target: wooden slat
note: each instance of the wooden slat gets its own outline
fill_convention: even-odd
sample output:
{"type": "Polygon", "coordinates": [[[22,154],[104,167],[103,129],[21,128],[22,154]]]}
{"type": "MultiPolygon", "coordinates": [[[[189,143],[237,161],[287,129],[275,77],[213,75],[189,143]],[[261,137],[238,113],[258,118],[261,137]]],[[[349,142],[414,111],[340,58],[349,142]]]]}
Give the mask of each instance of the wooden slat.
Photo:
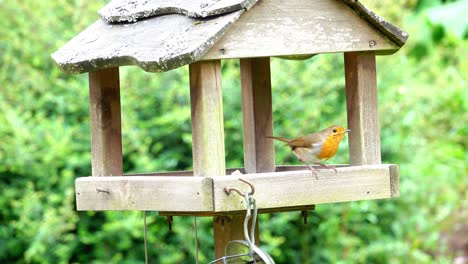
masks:
{"type": "Polygon", "coordinates": [[[193,211],[213,211],[212,178],[194,177],[177,177],[125,176],[116,176],[114,177],[83,177],[76,179],[76,197],[78,210],[151,210],[182,211],[186,212],[193,211]]]}
{"type": "Polygon", "coordinates": [[[266,137],[273,135],[272,106],[271,84],[270,61],[270,57],[264,58],[240,59],[242,97],[244,153],[244,160],[245,168],[247,173],[267,172],[271,172],[275,170],[275,151],[273,141],[266,137]]]}
{"type": "Polygon", "coordinates": [[[110,68],[89,73],[90,112],[91,132],[92,171],[92,176],[122,175],[122,152],[121,129],[120,89],[119,82],[119,68],[110,68]]]}
{"type": "MultiPolygon", "coordinates": [[[[396,176],[390,173],[395,165],[371,165],[367,166],[358,166],[339,168],[337,176],[333,170],[320,170],[318,175],[319,181],[308,171],[298,171],[267,173],[249,175],[247,179],[255,186],[255,198],[260,209],[293,206],[299,206],[317,204],[388,198],[393,196],[395,186],[391,186],[397,182],[392,178],[396,176]]],[[[246,191],[250,188],[244,183],[239,181],[237,177],[214,177],[213,182],[215,205],[215,211],[218,212],[242,210],[245,206],[244,198],[235,193],[228,195],[222,190],[226,187],[236,187],[246,191]]]]}
{"type": "Polygon", "coordinates": [[[353,52],[344,54],[345,66],[346,92],[347,102],[347,108],[348,128],[352,130],[349,134],[349,139],[350,161],[351,165],[381,164],[380,138],[378,112],[376,72],[375,54],[371,52],[353,52]]]}
{"type": "Polygon", "coordinates": [[[244,13],[239,19],[209,51],[203,58],[207,60],[216,59],[296,55],[354,51],[379,51],[398,50],[399,46],[394,43],[367,22],[359,17],[353,10],[341,1],[331,0],[316,0],[312,1],[302,0],[263,0],[254,5],[249,11],[244,13]]]}
{"type": "MultiPolygon", "coordinates": [[[[184,176],[194,176],[193,171],[187,170],[189,171],[174,171],[158,172],[136,173],[132,173],[124,174],[124,176],[153,176],[157,177],[164,176],[173,176],[177,177],[184,176]]],[[[288,171],[307,170],[307,167],[303,165],[279,165],[278,167],[277,165],[275,171],[278,172],[288,171]]],[[[238,171],[242,174],[246,174],[246,172],[245,168],[230,168],[226,169],[225,175],[231,175],[233,172],[238,171]]],[[[332,166],[337,167],[349,167],[349,165],[339,164],[335,164],[332,166]]],[[[323,169],[322,167],[318,166],[312,166],[318,169],[323,169]]]]}

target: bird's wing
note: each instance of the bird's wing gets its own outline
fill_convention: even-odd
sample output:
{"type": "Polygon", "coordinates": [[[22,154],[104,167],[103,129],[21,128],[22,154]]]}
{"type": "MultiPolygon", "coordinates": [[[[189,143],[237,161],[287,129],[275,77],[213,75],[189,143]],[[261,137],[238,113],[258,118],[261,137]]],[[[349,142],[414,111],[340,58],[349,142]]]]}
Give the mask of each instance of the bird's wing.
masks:
{"type": "Polygon", "coordinates": [[[314,133],[302,137],[291,140],[288,144],[292,147],[310,147],[317,146],[321,144],[322,144],[323,140],[319,134],[318,133],[314,133]]]}
{"type": "Polygon", "coordinates": [[[284,142],[289,144],[290,140],[285,138],[272,136],[267,136],[267,138],[270,138],[284,142]]]}

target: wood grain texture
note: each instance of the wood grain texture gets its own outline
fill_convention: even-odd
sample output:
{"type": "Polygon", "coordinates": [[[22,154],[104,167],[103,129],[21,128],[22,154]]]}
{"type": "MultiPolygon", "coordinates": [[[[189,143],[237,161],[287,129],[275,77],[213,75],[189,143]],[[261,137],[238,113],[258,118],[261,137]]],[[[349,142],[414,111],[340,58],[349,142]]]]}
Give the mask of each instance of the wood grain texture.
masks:
{"type": "Polygon", "coordinates": [[[355,11],[359,16],[363,18],[380,31],[399,46],[403,46],[406,42],[409,36],[408,33],[402,30],[397,27],[376,14],[371,10],[364,6],[361,2],[354,0],[341,0],[345,3],[355,11]]]}
{"type": "MultiPolygon", "coordinates": [[[[222,191],[224,187],[237,187],[244,191],[248,191],[248,186],[238,180],[238,176],[225,176],[221,175],[211,177],[173,176],[126,176],[104,177],[82,177],[77,179],[75,183],[78,210],[144,210],[163,211],[161,215],[224,216],[229,216],[233,214],[242,215],[245,211],[244,199],[235,193],[228,195],[222,191]]],[[[333,171],[319,168],[318,180],[305,168],[296,168],[304,170],[287,170],[295,167],[278,167],[286,171],[270,173],[254,173],[243,176],[253,183],[256,188],[255,196],[260,212],[281,212],[299,210],[311,210],[314,204],[389,198],[398,196],[398,166],[390,164],[359,166],[339,167],[337,176],[333,171]]]]}
{"type": "Polygon", "coordinates": [[[75,37],[51,55],[61,70],[70,73],[80,73],[92,71],[99,69],[127,65],[137,65],[147,72],[160,72],[172,69],[191,63],[200,59],[238,18],[245,10],[241,10],[221,16],[200,20],[177,14],[160,16],[129,24],[108,24],[100,19],[75,37]]]}
{"type": "Polygon", "coordinates": [[[213,211],[212,182],[211,178],[193,177],[161,177],[139,176],[125,177],[127,176],[117,176],[115,177],[83,177],[76,179],[76,197],[78,210],[148,210],[185,211],[213,211]]]}
{"type": "Polygon", "coordinates": [[[122,175],[122,150],[121,127],[120,87],[119,82],[119,68],[111,68],[89,73],[90,112],[91,138],[92,172],[92,176],[99,176],[122,175]]]}
{"type": "Polygon", "coordinates": [[[390,179],[391,193],[392,197],[398,197],[400,196],[399,187],[399,167],[397,166],[391,166],[390,169],[390,179]]]}
{"type": "Polygon", "coordinates": [[[205,176],[224,175],[225,171],[224,125],[222,96],[221,77],[221,71],[220,60],[216,61],[200,62],[190,64],[189,68],[190,74],[191,114],[193,146],[193,167],[195,176],[205,176]]]}
{"type": "MultiPolygon", "coordinates": [[[[154,172],[138,173],[134,173],[124,174],[124,176],[153,176],[157,177],[162,176],[173,176],[177,177],[184,176],[192,176],[194,175],[193,171],[167,171],[165,172],[154,172]]],[[[307,168],[306,166],[302,165],[280,165],[276,167],[274,171],[279,172],[285,171],[306,170],[307,168]]],[[[231,175],[233,172],[238,171],[243,174],[247,173],[245,168],[244,168],[238,167],[240,168],[230,168],[226,169],[226,171],[224,175],[231,175]]],[[[339,164],[335,164],[332,166],[339,167],[349,167],[349,165],[339,164]]],[[[320,166],[312,166],[315,167],[320,168],[320,166]]]]}
{"type": "MultiPolygon", "coordinates": [[[[198,62],[189,65],[190,78],[191,112],[193,147],[193,164],[194,176],[202,176],[206,177],[225,174],[224,122],[222,98],[221,75],[221,63],[218,61],[198,62]]],[[[214,219],[214,223],[215,259],[224,255],[224,251],[227,241],[232,233],[222,231],[226,230],[231,230],[236,227],[231,226],[232,223],[226,223],[220,220],[214,219]]]]}
{"type": "Polygon", "coordinates": [[[215,59],[297,55],[353,51],[365,51],[369,50],[378,51],[398,50],[399,46],[394,43],[378,30],[357,15],[351,8],[341,1],[331,0],[317,0],[313,1],[301,0],[284,1],[280,0],[264,0],[258,2],[247,12],[240,17],[237,21],[203,58],[207,60],[215,59]]]}
{"type": "Polygon", "coordinates": [[[146,18],[163,15],[172,14],[181,14],[192,17],[207,17],[224,14],[240,10],[244,8],[248,8],[256,2],[256,0],[192,0],[188,1],[184,0],[169,0],[147,1],[121,0],[113,0],[99,11],[101,18],[110,23],[117,22],[134,22],[146,18]]]}
{"type": "Polygon", "coordinates": [[[271,81],[270,63],[270,58],[264,58],[240,59],[242,97],[243,125],[244,155],[244,162],[246,173],[267,172],[271,172],[275,170],[275,151],[273,141],[268,139],[267,136],[273,135],[272,106],[271,81]]]}
{"type": "Polygon", "coordinates": [[[371,52],[367,53],[363,52],[344,53],[346,89],[348,128],[352,131],[349,133],[349,141],[350,161],[351,165],[381,164],[380,136],[378,110],[376,72],[375,54],[371,52]]]}
{"type": "MultiPolygon", "coordinates": [[[[255,196],[257,204],[260,209],[294,206],[300,206],[327,203],[332,203],[365,200],[389,198],[392,198],[391,175],[390,171],[394,165],[369,165],[365,166],[358,166],[338,168],[338,173],[336,176],[333,170],[320,170],[318,175],[319,181],[308,171],[296,171],[252,174],[248,176],[248,180],[256,187],[255,196]]],[[[224,191],[224,187],[237,187],[244,191],[248,191],[248,186],[234,177],[213,177],[213,182],[215,205],[215,211],[218,212],[242,210],[245,206],[244,198],[235,193],[227,195],[224,191]]]]}

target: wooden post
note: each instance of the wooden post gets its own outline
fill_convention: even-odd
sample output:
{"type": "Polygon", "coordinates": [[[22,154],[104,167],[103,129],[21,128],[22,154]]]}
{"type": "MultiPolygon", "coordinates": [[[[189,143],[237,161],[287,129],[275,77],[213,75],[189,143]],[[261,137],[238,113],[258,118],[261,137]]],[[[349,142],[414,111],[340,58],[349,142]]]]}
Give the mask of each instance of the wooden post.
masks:
{"type": "Polygon", "coordinates": [[[381,164],[380,137],[378,115],[376,69],[375,54],[372,52],[350,52],[344,54],[346,87],[348,128],[352,131],[349,134],[349,141],[350,161],[351,165],[358,165],[381,164]]]}
{"type": "Polygon", "coordinates": [[[220,61],[197,62],[189,65],[190,77],[191,108],[193,147],[193,164],[194,176],[217,176],[226,174],[225,173],[224,127],[222,96],[221,77],[221,71],[220,61]]]}
{"type": "Polygon", "coordinates": [[[122,175],[122,151],[121,128],[121,114],[120,99],[119,72],[118,68],[108,68],[89,73],[90,112],[91,134],[92,176],[99,176],[122,175]]]}
{"type": "MultiPolygon", "coordinates": [[[[225,174],[224,124],[223,119],[222,89],[221,84],[221,69],[220,60],[215,61],[197,62],[189,65],[190,77],[191,108],[193,147],[193,164],[194,176],[217,176],[225,174]]],[[[238,228],[222,218],[215,218],[214,223],[215,257],[218,258],[224,256],[224,248],[231,237],[232,229],[238,228]]],[[[237,229],[234,234],[237,234],[237,229]]]]}
{"type": "Polygon", "coordinates": [[[275,151],[273,141],[265,136],[273,136],[272,105],[271,85],[270,62],[270,57],[265,58],[249,58],[240,60],[242,96],[243,121],[244,143],[244,164],[247,173],[271,172],[275,171],[275,151]]]}

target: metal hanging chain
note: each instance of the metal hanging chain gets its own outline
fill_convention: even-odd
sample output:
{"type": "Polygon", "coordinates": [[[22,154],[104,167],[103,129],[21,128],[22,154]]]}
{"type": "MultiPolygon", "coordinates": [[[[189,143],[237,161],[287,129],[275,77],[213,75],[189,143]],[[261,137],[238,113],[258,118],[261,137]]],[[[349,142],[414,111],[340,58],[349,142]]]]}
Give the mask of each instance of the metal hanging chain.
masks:
{"type": "Polygon", "coordinates": [[[145,260],[145,264],[148,264],[148,254],[147,237],[147,226],[146,215],[146,211],[143,211],[144,221],[144,246],[145,260]]]}
{"type": "Polygon", "coordinates": [[[255,224],[257,219],[258,209],[256,204],[256,200],[253,198],[252,193],[246,193],[245,195],[246,207],[247,205],[246,215],[244,221],[244,236],[249,246],[249,253],[250,257],[253,257],[253,245],[255,245],[255,224]],[[253,210],[253,215],[251,223],[250,235],[249,236],[248,228],[248,224],[250,219],[252,215],[252,208],[253,210]]]}

